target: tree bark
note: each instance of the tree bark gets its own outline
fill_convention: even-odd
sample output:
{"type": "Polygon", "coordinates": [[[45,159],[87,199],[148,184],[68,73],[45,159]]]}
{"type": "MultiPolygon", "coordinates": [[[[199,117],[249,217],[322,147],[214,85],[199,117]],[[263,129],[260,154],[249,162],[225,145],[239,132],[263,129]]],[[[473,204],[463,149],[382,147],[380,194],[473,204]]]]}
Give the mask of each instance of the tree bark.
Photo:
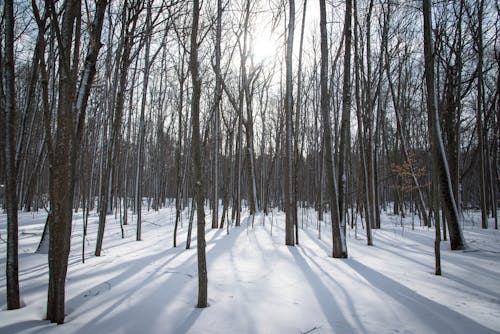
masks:
{"type": "Polygon", "coordinates": [[[299,166],[301,158],[301,152],[299,152],[299,130],[298,130],[300,121],[302,104],[302,88],[303,76],[302,72],[303,58],[303,51],[304,37],[306,18],[307,0],[304,0],[302,8],[303,8],[299,47],[298,69],[297,78],[297,94],[296,98],[295,121],[296,127],[294,135],[295,150],[294,177],[294,197],[295,209],[294,213],[295,215],[294,219],[295,229],[295,244],[299,244],[298,223],[298,219],[296,206],[298,201],[298,194],[299,190],[298,188],[299,166]]]}
{"type": "MultiPolygon", "coordinates": [[[[91,23],[88,49],[78,90],[76,86],[79,58],[79,21],[81,4],[79,0],[66,2],[60,29],[53,0],[46,2],[59,41],[59,83],[56,128],[54,138],[50,128],[51,120],[48,108],[44,54],[44,46],[39,53],[44,91],[43,105],[46,139],[49,155],[49,191],[51,210],[48,217],[49,239],[49,279],[47,309],[47,319],[62,325],[64,321],[65,282],[70,248],[72,216],[73,193],[75,184],[76,160],[84,127],[87,102],[96,70],[97,57],[101,46],[100,39],[107,0],[97,1],[95,15],[91,23]],[[73,60],[71,65],[71,53],[73,49],[73,60]]],[[[37,22],[41,22],[35,2],[32,2],[37,22]]],[[[39,24],[39,29],[43,36],[44,26],[39,24]]],[[[44,44],[43,37],[39,41],[44,44]]]]}
{"type": "Polygon", "coordinates": [[[484,144],[485,138],[483,124],[483,84],[483,34],[482,30],[483,10],[483,0],[479,0],[478,5],[478,25],[477,34],[474,39],[477,44],[478,59],[477,72],[477,98],[476,119],[477,123],[476,125],[478,137],[478,146],[480,162],[479,178],[480,180],[479,184],[481,216],[481,225],[484,230],[488,228],[487,200],[486,187],[487,189],[486,176],[486,171],[485,142],[484,144]]]}
{"type": "Polygon", "coordinates": [[[434,67],[431,12],[432,8],[431,0],[423,0],[424,38],[424,57],[427,105],[428,116],[432,127],[429,131],[432,144],[436,148],[432,150],[434,160],[437,161],[439,168],[439,176],[441,192],[441,201],[444,213],[446,216],[450,237],[450,245],[452,250],[460,250],[465,248],[465,243],[459,223],[459,216],[452,188],[451,180],[448,166],[448,162],[445,155],[439,122],[439,118],[436,107],[436,102],[434,80],[434,67]]]}
{"type": "Polygon", "coordinates": [[[192,142],[194,189],[196,201],[197,219],[197,246],[198,268],[198,297],[197,308],[204,308],[208,306],[207,297],[207,278],[206,255],[204,199],[202,177],[201,147],[200,138],[200,126],[199,122],[201,89],[201,78],[199,75],[198,52],[198,31],[200,11],[199,4],[199,0],[193,0],[192,22],[190,56],[190,66],[193,89],[192,90],[191,110],[192,116],[192,142]]]}
{"type": "Polygon", "coordinates": [[[150,49],[152,29],[151,17],[152,13],[152,7],[153,5],[151,0],[149,0],[147,4],[146,24],[145,49],[144,61],[143,82],[141,102],[141,107],[139,123],[138,148],[137,154],[136,177],[135,190],[136,188],[136,206],[137,210],[136,233],[136,240],[140,242],[142,235],[141,236],[142,221],[142,179],[143,169],[144,151],[145,123],[145,113],[148,85],[149,81],[150,61],[150,49]]]}
{"type": "Polygon", "coordinates": [[[295,245],[294,236],[294,227],[297,208],[294,202],[294,184],[293,180],[294,170],[294,164],[293,135],[293,85],[293,71],[292,66],[293,46],[295,22],[295,4],[294,0],[289,0],[289,18],[287,35],[286,54],[286,79],[285,98],[286,130],[286,139],[285,143],[286,159],[284,178],[286,222],[285,229],[285,244],[291,246],[295,245]]]}
{"type": "Polygon", "coordinates": [[[332,239],[333,245],[332,256],[335,258],[347,258],[347,249],[345,239],[340,231],[340,218],[339,213],[338,190],[337,184],[335,176],[333,151],[329,109],[328,84],[328,43],[326,23],[326,7],[325,0],[320,0],[320,21],[321,43],[321,67],[320,74],[321,96],[321,109],[323,128],[323,133],[325,144],[325,153],[326,169],[327,185],[330,199],[330,203],[332,227],[332,239]]]}
{"type": "Polygon", "coordinates": [[[214,148],[213,152],[214,154],[213,177],[213,198],[212,225],[211,223],[212,228],[218,228],[218,217],[219,199],[218,190],[219,182],[218,178],[219,174],[219,135],[220,119],[219,121],[220,104],[222,93],[221,58],[222,19],[222,0],[217,0],[217,10],[216,33],[215,56],[215,65],[216,79],[214,109],[215,114],[214,123],[214,148]]]}
{"type": "Polygon", "coordinates": [[[351,38],[352,34],[351,29],[352,5],[352,0],[346,0],[346,4],[344,28],[344,36],[345,42],[344,61],[342,100],[341,134],[339,152],[339,173],[338,177],[339,195],[339,212],[340,224],[343,230],[344,238],[346,234],[346,229],[345,218],[347,211],[347,191],[347,177],[346,173],[347,169],[347,163],[350,150],[350,127],[351,91],[351,72],[351,38]]]}
{"type": "Polygon", "coordinates": [[[6,265],[7,297],[7,309],[11,310],[20,308],[18,264],[18,209],[17,186],[16,134],[17,130],[15,79],[14,46],[14,5],[12,0],[6,0],[4,4],[5,26],[4,30],[5,36],[5,58],[3,72],[5,87],[5,161],[6,200],[7,216],[7,252],[6,265]]]}
{"type": "Polygon", "coordinates": [[[364,126],[361,113],[362,111],[361,99],[360,74],[361,69],[358,49],[357,16],[357,7],[355,1],[354,6],[354,11],[355,29],[354,33],[355,41],[354,55],[355,67],[355,81],[356,89],[355,93],[356,99],[356,113],[358,128],[358,137],[359,153],[361,160],[361,165],[363,188],[362,187],[364,193],[360,195],[364,201],[362,205],[366,213],[365,213],[367,245],[369,246],[373,246],[372,233],[372,225],[370,221],[371,217],[369,210],[370,207],[368,194],[369,188],[369,177],[365,145],[365,142],[363,136],[364,130],[364,126]]]}
{"type": "Polygon", "coordinates": [[[176,214],[173,238],[173,247],[177,247],[177,232],[179,223],[182,218],[181,216],[183,208],[182,204],[181,204],[183,192],[182,152],[183,142],[183,130],[182,132],[183,125],[182,123],[184,103],[184,86],[187,76],[184,72],[185,60],[185,51],[179,51],[183,53],[179,56],[180,60],[180,66],[177,70],[178,79],[179,81],[179,100],[177,110],[178,131],[176,153],[175,152],[176,158],[176,199],[175,203],[176,209],[176,214]]]}

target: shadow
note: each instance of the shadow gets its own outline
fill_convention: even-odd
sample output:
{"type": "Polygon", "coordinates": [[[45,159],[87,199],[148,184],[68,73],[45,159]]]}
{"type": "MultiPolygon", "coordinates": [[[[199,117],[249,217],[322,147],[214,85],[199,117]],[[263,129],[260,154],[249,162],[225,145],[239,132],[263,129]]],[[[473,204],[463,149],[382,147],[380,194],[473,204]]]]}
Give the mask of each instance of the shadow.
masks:
{"type": "MultiPolygon", "coordinates": [[[[313,270],[305,259],[300,250],[296,247],[288,247],[288,249],[297,264],[304,274],[310,286],[313,290],[315,296],[329,324],[331,329],[343,333],[368,333],[366,328],[365,328],[355,312],[352,312],[352,316],[355,318],[356,326],[354,326],[345,318],[343,310],[335,300],[335,297],[330,290],[313,270]]],[[[336,285],[336,287],[341,287],[338,283],[334,281],[329,274],[323,271],[336,285]]]]}
{"type": "Polygon", "coordinates": [[[460,284],[468,288],[472,288],[472,290],[479,292],[489,297],[492,297],[497,299],[495,302],[500,305],[500,295],[499,293],[485,288],[468,280],[463,279],[455,275],[445,272],[443,276],[460,284]]]}
{"type": "MultiPolygon", "coordinates": [[[[96,302],[90,303],[86,309],[81,306],[98,295],[106,306],[88,321],[86,326],[78,329],[73,334],[95,332],[116,332],[117,327],[122,328],[125,332],[140,333],[144,327],[159,331],[160,321],[172,325],[161,329],[162,332],[171,332],[180,333],[188,331],[194,324],[203,310],[195,309],[197,288],[197,271],[196,242],[191,249],[187,250],[180,248],[171,248],[162,252],[120,263],[128,268],[118,273],[106,281],[100,280],[99,283],[72,299],[67,304],[71,316],[68,320],[81,319],[96,302]],[[117,288],[125,291],[120,297],[110,300],[105,297],[107,290],[117,288]],[[189,290],[188,298],[179,299],[178,295],[184,290],[189,290]],[[180,258],[172,267],[172,262],[182,254],[185,258],[180,258]],[[171,320],[165,322],[165,315],[171,320]],[[177,323],[181,323],[180,327],[175,329],[177,323]],[[75,308],[74,312],[70,307],[75,308]]],[[[213,231],[206,230],[207,250],[206,248],[210,290],[210,264],[219,256],[229,251],[243,229],[226,236],[221,234],[222,230],[213,231]]],[[[106,269],[112,272],[117,272],[116,266],[106,269]]],[[[197,233],[192,233],[195,241],[197,233]]]]}
{"type": "MultiPolygon", "coordinates": [[[[81,308],[84,304],[96,297],[104,298],[104,302],[108,301],[105,296],[107,290],[118,288],[128,282],[129,284],[124,287],[126,291],[121,297],[111,301],[111,304],[102,311],[85,327],[74,333],[88,333],[90,328],[95,328],[89,332],[100,332],[105,328],[111,329],[118,324],[126,328],[138,328],[136,332],[140,332],[140,328],[137,323],[148,323],[151,317],[155,317],[155,314],[145,314],[141,312],[143,303],[153,304],[157,307],[153,308],[159,311],[161,307],[166,305],[166,301],[171,300],[180,291],[155,291],[155,295],[140,296],[141,300],[134,302],[133,306],[126,308],[126,312],[122,311],[116,312],[115,310],[123,304],[128,302],[133,296],[135,299],[142,289],[151,284],[162,282],[162,286],[168,287],[169,283],[168,281],[173,279],[190,280],[192,276],[184,275],[176,271],[165,270],[165,267],[176,258],[185,253],[185,250],[179,249],[177,253],[167,258],[163,263],[156,265],[156,270],[151,271],[141,275],[141,270],[143,270],[149,265],[155,264],[155,261],[164,258],[171,249],[162,253],[137,259],[128,263],[128,269],[120,272],[112,278],[105,281],[101,281],[94,286],[68,301],[66,305],[71,318],[68,318],[69,321],[80,317],[90,310],[81,308]],[[131,314],[138,314],[139,319],[127,316],[128,312],[131,314]],[[134,276],[139,273],[139,277],[134,280],[134,276]],[[113,316],[107,316],[114,311],[113,316]]],[[[187,263],[196,256],[193,252],[183,263],[187,263]]]]}
{"type": "Polygon", "coordinates": [[[29,330],[34,332],[38,332],[40,330],[46,329],[50,322],[48,321],[33,320],[29,320],[27,321],[18,322],[5,326],[0,326],[0,333],[10,334],[21,333],[25,331],[25,330],[29,330]]]}
{"type": "Polygon", "coordinates": [[[176,327],[174,331],[176,333],[187,333],[189,330],[194,324],[199,317],[203,309],[198,308],[194,308],[179,326],[176,327]]]}
{"type": "Polygon", "coordinates": [[[405,286],[353,259],[349,259],[344,262],[367,280],[376,288],[382,291],[396,301],[411,310],[414,316],[420,318],[420,322],[425,323],[437,333],[499,333],[496,331],[492,330],[469,318],[443,305],[429,299],[411,290],[405,286]]]}
{"type": "MultiPolygon", "coordinates": [[[[466,287],[471,288],[476,291],[495,298],[500,299],[500,295],[498,292],[486,289],[473,281],[464,279],[456,275],[449,273],[454,271],[445,268],[455,266],[462,270],[466,270],[471,277],[476,275],[481,278],[485,277],[494,281],[498,279],[500,273],[489,270],[483,265],[477,265],[472,261],[485,261],[485,259],[472,252],[466,252],[442,250],[441,256],[441,260],[443,268],[443,277],[450,279],[466,287]]],[[[412,245],[405,244],[397,245],[395,241],[391,240],[387,235],[379,238],[378,244],[373,247],[379,249],[391,255],[395,255],[410,262],[418,264],[424,267],[431,274],[434,270],[434,252],[422,249],[419,247],[416,249],[412,249],[412,245]],[[416,260],[417,255],[421,258],[426,256],[428,260],[427,262],[416,260]],[[395,253],[394,250],[396,247],[404,251],[395,253]],[[414,256],[406,255],[413,252],[414,256]]],[[[495,257],[496,263],[500,257],[495,257]]],[[[492,261],[491,257],[486,261],[492,261]]]]}
{"type": "Polygon", "coordinates": [[[476,274],[482,277],[488,277],[489,279],[496,280],[500,277],[500,272],[493,271],[486,268],[485,265],[476,265],[477,262],[481,261],[496,262],[497,268],[500,266],[500,256],[491,257],[485,258],[484,255],[479,252],[475,254],[471,252],[460,252],[455,254],[443,254],[442,256],[445,261],[457,266],[461,268],[465,268],[469,269],[476,274]]]}
{"type": "Polygon", "coordinates": [[[324,254],[320,254],[316,253],[316,255],[321,256],[329,256],[332,252],[332,246],[328,244],[323,240],[318,238],[318,235],[308,230],[304,230],[303,233],[307,235],[307,237],[317,245],[320,249],[324,251],[324,254]]]}
{"type": "MultiPolygon", "coordinates": [[[[219,236],[224,232],[225,234],[225,229],[218,229],[220,228],[215,229],[209,228],[211,229],[206,229],[205,234],[207,239],[206,242],[207,245],[213,243],[218,243],[216,242],[222,239],[219,236]]],[[[195,243],[194,243],[195,245],[197,244],[195,243]]]]}
{"type": "Polygon", "coordinates": [[[379,250],[380,250],[394,256],[395,255],[408,261],[420,265],[425,268],[429,272],[433,272],[434,268],[434,254],[427,252],[427,253],[420,250],[417,251],[404,249],[404,252],[400,251],[397,253],[394,252],[394,250],[399,248],[393,244],[391,249],[391,244],[383,241],[379,239],[379,242],[372,247],[379,250]],[[429,256],[429,262],[427,263],[416,259],[415,256],[429,256]],[[413,257],[405,255],[408,251],[416,255],[413,257]]]}

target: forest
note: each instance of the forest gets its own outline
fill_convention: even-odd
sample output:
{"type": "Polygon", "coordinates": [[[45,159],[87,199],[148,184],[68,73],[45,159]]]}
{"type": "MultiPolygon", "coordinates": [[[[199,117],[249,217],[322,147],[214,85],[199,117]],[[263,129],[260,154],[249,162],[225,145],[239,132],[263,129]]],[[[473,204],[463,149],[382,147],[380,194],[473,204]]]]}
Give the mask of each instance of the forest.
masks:
{"type": "MultiPolygon", "coordinates": [[[[218,240],[226,248],[243,233],[269,233],[273,246],[293,247],[289,260],[301,263],[303,246],[328,241],[320,261],[350,261],[352,254],[374,254],[389,228],[407,238],[424,232],[431,274],[446,277],[446,262],[473,252],[483,254],[477,244],[486,245],[492,261],[499,263],[498,209],[500,205],[500,4],[495,0],[411,1],[387,0],[200,0],[3,0],[0,27],[0,211],[0,261],[3,265],[0,319],[10,319],[7,310],[27,308],[23,294],[23,277],[28,277],[22,259],[43,255],[44,301],[43,319],[62,325],[75,307],[68,309],[67,287],[74,263],[105,259],[109,245],[122,242],[127,245],[162,237],[162,249],[175,258],[194,243],[196,260],[188,276],[195,280],[196,310],[212,305],[208,279],[214,266],[210,240],[218,240]],[[27,247],[25,239],[35,220],[37,225],[27,247]]],[[[299,332],[372,332],[364,328],[336,329],[333,319],[327,329],[315,324],[299,332]]],[[[500,331],[498,316],[478,332],[500,331]]],[[[203,332],[199,327],[181,326],[171,332],[203,332]]],[[[268,327],[246,328],[242,332],[268,332],[268,327]]],[[[394,239],[394,254],[407,241],[394,239]]],[[[273,330],[299,331],[277,323],[273,330]]],[[[214,332],[233,332],[236,328],[215,327],[214,332]]],[[[500,310],[500,297],[496,291],[493,309],[500,310]]],[[[317,288],[317,276],[309,275],[309,283],[317,288]]],[[[368,269],[346,262],[354,271],[368,269]]],[[[375,272],[366,279],[381,280],[375,272]]],[[[477,331],[476,326],[455,329],[477,331]]],[[[418,327],[408,332],[428,331],[418,327]]],[[[495,286],[493,277],[485,285],[495,286]]]]}

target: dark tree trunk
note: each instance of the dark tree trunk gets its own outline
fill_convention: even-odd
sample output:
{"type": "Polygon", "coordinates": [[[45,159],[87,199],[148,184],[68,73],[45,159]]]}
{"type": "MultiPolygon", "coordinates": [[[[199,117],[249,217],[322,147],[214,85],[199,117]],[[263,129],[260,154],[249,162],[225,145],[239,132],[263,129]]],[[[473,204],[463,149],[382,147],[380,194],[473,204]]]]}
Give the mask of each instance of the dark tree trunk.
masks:
{"type": "MultiPolygon", "coordinates": [[[[46,133],[46,139],[49,155],[49,191],[51,210],[48,218],[49,238],[49,278],[47,308],[47,320],[61,324],[65,321],[65,282],[70,248],[73,198],[77,156],[84,127],[86,107],[92,84],[95,74],[97,57],[101,46],[100,39],[107,1],[97,1],[96,6],[96,12],[91,24],[88,49],[78,89],[76,83],[78,73],[80,28],[81,5],[80,1],[66,1],[60,30],[59,47],[59,83],[57,113],[57,129],[54,137],[50,128],[51,121],[48,106],[47,77],[45,69],[43,32],[45,28],[40,19],[37,7],[34,3],[34,11],[41,35],[39,57],[42,76],[44,121],[46,133]],[[73,50],[73,58],[71,63],[71,54],[73,50]]],[[[59,24],[53,1],[46,1],[54,26],[59,24]]]]}
{"type": "Polygon", "coordinates": [[[180,57],[180,69],[178,70],[179,88],[179,100],[177,113],[178,129],[178,141],[176,149],[176,199],[175,203],[176,209],[176,215],[174,228],[173,241],[173,247],[177,247],[177,232],[179,223],[182,218],[181,216],[183,208],[181,203],[183,194],[183,184],[182,147],[183,133],[182,116],[184,104],[184,84],[187,77],[184,72],[185,56],[184,52],[180,57]]]}
{"type": "Polygon", "coordinates": [[[326,7],[325,0],[320,0],[320,20],[321,42],[321,72],[320,76],[321,94],[321,109],[323,128],[323,133],[325,144],[325,154],[327,185],[330,199],[330,203],[332,227],[332,237],[333,247],[332,256],[335,258],[347,258],[347,250],[344,238],[340,231],[339,203],[338,200],[337,183],[335,178],[332,139],[329,110],[328,85],[328,43],[326,23],[326,7]]]}
{"type": "Polygon", "coordinates": [[[15,82],[14,45],[14,5],[12,0],[6,0],[4,5],[5,25],[5,58],[3,70],[5,87],[5,153],[5,174],[6,188],[5,197],[7,212],[7,256],[6,260],[7,300],[7,309],[11,310],[20,308],[19,284],[18,271],[18,213],[17,184],[16,137],[17,129],[16,103],[15,82]]]}
{"type": "MultiPolygon", "coordinates": [[[[142,196],[143,198],[142,180],[144,159],[145,123],[145,113],[149,79],[150,65],[150,47],[152,35],[152,0],[148,0],[147,5],[145,40],[144,68],[143,73],[143,82],[140,113],[139,126],[136,173],[136,183],[135,181],[137,217],[136,225],[136,241],[140,241],[142,237],[142,196]]],[[[148,205],[148,211],[149,209],[149,203],[148,205]]]]}
{"type": "Polygon", "coordinates": [[[291,246],[295,245],[294,236],[294,227],[297,208],[294,202],[294,184],[293,180],[294,170],[293,132],[293,99],[292,95],[293,91],[293,72],[292,65],[293,47],[295,16],[295,2],[292,0],[289,3],[289,18],[287,35],[286,54],[286,79],[285,100],[286,128],[285,126],[286,136],[285,147],[286,153],[286,161],[284,175],[285,203],[286,218],[285,233],[285,244],[291,246]]]}
{"type": "Polygon", "coordinates": [[[431,127],[429,130],[433,147],[433,158],[438,164],[441,193],[441,201],[443,209],[448,225],[450,237],[450,245],[452,250],[460,250],[465,247],[465,243],[459,223],[459,216],[453,192],[449,170],[444,150],[436,105],[434,78],[434,66],[433,51],[432,30],[431,9],[432,5],[430,0],[423,0],[424,31],[424,47],[425,75],[427,95],[427,109],[431,127]]]}
{"type": "Polygon", "coordinates": [[[347,203],[347,164],[349,157],[350,139],[350,127],[351,91],[351,79],[350,75],[351,63],[351,27],[352,5],[352,0],[346,0],[346,6],[344,28],[345,49],[344,54],[344,67],[343,80],[342,103],[341,134],[339,152],[339,173],[338,177],[339,195],[339,212],[340,224],[343,229],[344,238],[346,233],[346,224],[345,224],[347,208],[346,201],[347,203]]]}
{"type": "Polygon", "coordinates": [[[483,229],[488,228],[487,199],[486,167],[485,146],[485,140],[483,120],[483,106],[484,108],[483,99],[483,51],[483,35],[482,31],[483,9],[483,0],[479,0],[478,5],[478,27],[477,34],[474,39],[477,44],[478,60],[477,71],[478,75],[477,80],[477,100],[476,117],[477,125],[476,125],[478,137],[478,146],[480,161],[480,167],[479,176],[480,180],[479,185],[480,197],[481,219],[481,225],[483,229]]]}
{"type": "Polygon", "coordinates": [[[365,211],[367,245],[372,246],[373,244],[370,218],[369,209],[370,207],[368,193],[370,188],[369,185],[369,177],[367,161],[367,157],[364,138],[363,139],[364,127],[361,112],[362,108],[361,103],[360,80],[360,62],[358,48],[357,17],[357,7],[355,2],[354,7],[355,33],[354,31],[355,43],[355,79],[356,89],[355,93],[356,97],[356,113],[358,128],[358,142],[361,161],[361,167],[363,186],[363,193],[359,195],[363,198],[362,206],[365,211]]]}
{"type": "Polygon", "coordinates": [[[201,79],[199,75],[198,52],[198,30],[200,10],[198,0],[193,0],[193,5],[190,56],[190,67],[193,87],[192,94],[191,108],[192,118],[192,143],[194,187],[194,195],[196,199],[197,221],[197,245],[198,267],[198,297],[197,308],[203,308],[208,306],[207,297],[207,278],[205,228],[204,197],[203,190],[201,152],[199,115],[200,111],[201,85],[201,79]]]}
{"type": "Polygon", "coordinates": [[[295,109],[295,121],[296,127],[294,135],[295,148],[294,179],[294,200],[295,208],[294,212],[295,238],[295,243],[299,245],[298,222],[297,209],[298,195],[299,189],[298,184],[299,170],[299,166],[301,158],[301,153],[299,150],[299,126],[301,114],[302,100],[302,69],[303,47],[305,27],[306,18],[307,0],[304,0],[302,9],[303,8],[301,28],[300,37],[299,48],[299,52],[297,81],[296,111],[295,109]]]}
{"type": "Polygon", "coordinates": [[[214,154],[213,177],[213,195],[212,228],[218,228],[218,219],[219,215],[218,211],[219,207],[219,201],[218,188],[219,184],[218,180],[219,162],[219,116],[220,102],[222,95],[221,60],[221,48],[222,26],[222,0],[217,0],[217,18],[216,27],[215,62],[216,81],[215,92],[214,110],[215,114],[214,125],[214,148],[213,152],[214,154]]]}

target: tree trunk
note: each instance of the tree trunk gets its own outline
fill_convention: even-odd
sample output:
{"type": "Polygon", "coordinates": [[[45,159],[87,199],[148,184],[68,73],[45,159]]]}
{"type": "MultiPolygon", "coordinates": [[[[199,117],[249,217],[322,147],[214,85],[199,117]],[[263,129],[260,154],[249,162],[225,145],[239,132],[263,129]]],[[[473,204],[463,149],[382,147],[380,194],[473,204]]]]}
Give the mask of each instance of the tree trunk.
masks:
{"type": "Polygon", "coordinates": [[[253,141],[253,106],[252,108],[253,91],[251,85],[252,78],[255,73],[248,74],[246,61],[249,55],[248,48],[249,21],[251,10],[251,1],[247,0],[245,6],[245,14],[243,32],[243,46],[241,50],[241,86],[243,90],[243,93],[240,92],[240,107],[239,111],[241,119],[243,116],[243,105],[246,110],[246,120],[243,122],[245,127],[246,147],[248,182],[248,201],[250,214],[252,215],[259,211],[257,198],[256,179],[254,154],[253,141]],[[243,98],[245,103],[243,103],[243,98]]]}
{"type": "Polygon", "coordinates": [[[328,85],[328,43],[326,23],[326,7],[325,0],[320,0],[320,21],[321,43],[321,67],[320,74],[321,96],[321,109],[323,128],[323,134],[325,142],[325,152],[326,168],[327,186],[329,191],[332,227],[332,239],[333,245],[332,256],[335,258],[347,258],[347,249],[345,239],[340,231],[340,218],[339,214],[338,189],[335,175],[332,139],[329,110],[328,85]]]}
{"type": "Polygon", "coordinates": [[[194,215],[195,210],[196,206],[196,203],[194,198],[192,198],[191,202],[191,206],[189,212],[189,218],[187,235],[186,244],[186,249],[190,249],[191,239],[192,230],[192,226],[194,215]]]}
{"type": "Polygon", "coordinates": [[[18,264],[18,213],[17,184],[16,138],[17,126],[16,103],[15,80],[14,47],[14,5],[12,0],[6,0],[4,5],[5,25],[5,60],[3,69],[5,88],[5,152],[0,156],[5,156],[5,172],[6,190],[5,195],[7,214],[7,253],[6,257],[7,305],[7,309],[11,310],[20,308],[18,264]]]}
{"type": "Polygon", "coordinates": [[[361,104],[360,81],[360,64],[358,48],[357,17],[357,7],[355,2],[354,7],[355,33],[354,31],[355,43],[355,52],[354,56],[355,62],[355,79],[356,89],[355,93],[356,97],[356,112],[358,128],[358,136],[359,154],[361,159],[361,163],[363,187],[363,194],[359,194],[364,199],[363,207],[365,211],[367,246],[373,246],[372,234],[371,227],[372,229],[371,216],[369,213],[369,198],[368,193],[370,188],[369,185],[369,177],[367,161],[367,157],[364,138],[363,139],[364,127],[361,112],[362,108],[361,104]]]}
{"type": "Polygon", "coordinates": [[[485,142],[484,144],[485,138],[483,124],[483,77],[483,35],[482,31],[483,9],[483,0],[479,0],[478,5],[478,30],[474,40],[477,45],[478,58],[477,73],[477,94],[476,125],[478,137],[478,146],[480,162],[479,178],[480,180],[479,184],[481,216],[481,225],[483,229],[488,229],[487,198],[486,190],[487,186],[486,181],[485,142]]]}
{"type": "Polygon", "coordinates": [[[193,0],[193,6],[190,55],[190,67],[193,87],[192,92],[191,110],[192,116],[192,142],[194,189],[194,195],[196,199],[197,213],[197,245],[198,267],[198,297],[197,308],[204,308],[208,306],[207,297],[207,278],[205,228],[204,197],[203,190],[201,152],[199,115],[200,111],[201,85],[201,78],[199,75],[198,52],[198,29],[200,10],[198,0],[193,0]]]}
{"type": "Polygon", "coordinates": [[[346,6],[344,28],[344,37],[345,41],[344,60],[343,82],[342,101],[342,109],[341,126],[340,130],[341,134],[339,152],[339,173],[338,177],[339,195],[339,212],[340,224],[343,230],[344,237],[345,239],[346,231],[345,217],[347,210],[347,191],[347,177],[346,173],[347,169],[347,163],[349,158],[350,138],[350,127],[351,91],[351,76],[350,72],[351,66],[351,34],[352,0],[346,0],[346,6]]]}
{"type": "Polygon", "coordinates": [[[284,177],[285,201],[286,220],[285,231],[285,244],[291,246],[295,245],[294,236],[294,227],[297,208],[294,202],[294,184],[293,180],[294,170],[293,132],[293,99],[292,95],[293,91],[293,71],[292,67],[293,45],[294,36],[295,14],[295,2],[292,0],[289,3],[289,18],[287,35],[286,54],[286,87],[285,91],[286,137],[285,146],[286,144],[286,160],[284,177]]]}
{"type": "Polygon", "coordinates": [[[431,9],[432,5],[430,0],[423,0],[424,32],[424,49],[425,75],[427,95],[427,111],[432,127],[429,131],[432,144],[437,148],[433,150],[433,159],[438,162],[439,170],[439,176],[443,210],[447,220],[450,237],[450,245],[452,250],[459,250],[464,249],[465,243],[459,222],[459,216],[452,188],[451,180],[447,161],[444,150],[439,122],[439,118],[436,107],[435,91],[434,86],[434,66],[433,51],[432,30],[431,9]]]}
{"type": "MultiPolygon", "coordinates": [[[[74,166],[71,149],[76,149],[72,144],[72,138],[75,132],[73,121],[72,108],[76,88],[69,71],[73,37],[73,31],[75,27],[76,16],[80,14],[79,1],[68,1],[66,5],[62,21],[61,30],[59,68],[60,68],[57,113],[57,127],[49,171],[49,191],[51,210],[49,217],[49,278],[47,308],[47,320],[60,324],[64,323],[65,313],[65,284],[70,246],[72,215],[72,201],[73,183],[71,179],[71,170],[74,166]]],[[[59,24],[53,16],[52,23],[59,24]]],[[[48,133],[46,137],[51,137],[52,133],[48,133]]],[[[54,15],[55,8],[51,8],[54,15]]]]}
{"type": "Polygon", "coordinates": [[[149,80],[150,62],[150,49],[152,29],[151,17],[152,13],[152,7],[153,5],[151,0],[149,0],[147,6],[146,25],[145,48],[144,63],[143,82],[139,126],[139,130],[136,173],[136,182],[135,186],[136,190],[137,224],[136,231],[136,240],[141,241],[142,215],[142,179],[143,169],[144,151],[145,123],[145,113],[147,94],[149,80]]]}
{"type": "MultiPolygon", "coordinates": [[[[41,22],[36,4],[32,4],[41,35],[39,57],[42,76],[44,125],[46,132],[45,136],[49,154],[49,191],[51,210],[48,217],[49,239],[49,278],[47,308],[47,319],[62,325],[64,321],[65,280],[67,271],[71,234],[73,194],[75,183],[76,160],[84,127],[87,102],[95,74],[97,57],[101,46],[100,39],[107,1],[97,1],[95,15],[91,23],[88,49],[78,89],[76,89],[76,77],[79,60],[80,16],[80,1],[66,1],[60,30],[59,47],[59,83],[56,128],[54,139],[51,128],[51,118],[48,108],[48,101],[47,78],[45,66],[45,48],[43,38],[43,33],[45,26],[41,22]],[[70,60],[73,49],[73,65],[70,60]]],[[[47,2],[53,25],[58,25],[58,18],[52,1],[47,2]]]]}
{"type": "Polygon", "coordinates": [[[222,96],[221,57],[221,48],[222,26],[222,0],[217,0],[217,18],[216,27],[215,62],[216,81],[215,92],[214,110],[215,114],[214,125],[214,146],[213,185],[213,197],[212,228],[218,228],[218,209],[219,205],[218,184],[219,156],[219,128],[220,124],[219,117],[220,101],[222,96]]]}
{"type": "Polygon", "coordinates": [[[299,132],[298,127],[299,127],[302,103],[302,69],[303,47],[305,27],[306,18],[307,0],[304,0],[302,8],[303,8],[299,47],[298,69],[297,78],[297,95],[296,100],[295,121],[296,127],[294,136],[295,148],[294,191],[294,199],[295,209],[294,213],[295,215],[294,219],[295,229],[295,243],[299,245],[298,222],[297,211],[296,207],[298,200],[298,191],[299,191],[297,182],[298,182],[299,167],[301,156],[299,149],[299,132]]]}
{"type": "Polygon", "coordinates": [[[178,141],[176,149],[176,174],[177,178],[176,183],[176,199],[175,203],[176,209],[176,215],[174,228],[173,241],[173,247],[177,247],[177,235],[178,225],[182,218],[181,216],[183,207],[181,203],[183,190],[182,153],[183,133],[182,116],[184,104],[184,85],[186,78],[184,71],[185,57],[184,51],[180,57],[181,64],[178,71],[179,87],[179,100],[177,113],[178,119],[178,134],[177,139],[178,141]]]}

